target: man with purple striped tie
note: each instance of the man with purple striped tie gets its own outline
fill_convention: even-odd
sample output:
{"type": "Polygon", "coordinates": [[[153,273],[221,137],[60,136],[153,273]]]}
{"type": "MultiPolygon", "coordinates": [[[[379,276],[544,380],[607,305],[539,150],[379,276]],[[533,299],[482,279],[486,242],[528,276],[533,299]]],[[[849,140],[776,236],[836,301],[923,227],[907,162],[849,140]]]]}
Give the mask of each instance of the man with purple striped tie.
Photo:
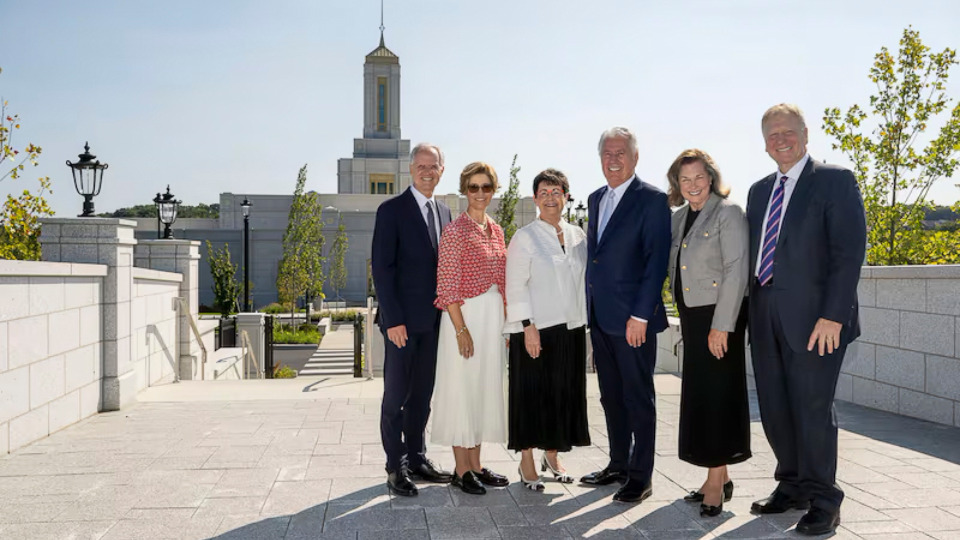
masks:
{"type": "Polygon", "coordinates": [[[750,267],[752,272],[749,299],[751,353],[763,428],[777,459],[775,477],[779,484],[770,497],[753,503],[752,511],[763,514],[810,508],[795,527],[799,533],[813,535],[831,533],[838,526],[843,493],[835,483],[837,460],[837,428],[833,403],[836,384],[847,345],[859,336],[857,286],[866,246],[865,209],[852,171],[813,160],[806,152],[807,130],[802,113],[796,105],[780,104],[765,111],[761,124],[768,155],[777,163],[779,170],[751,186],[746,210],[750,232],[750,267]]]}

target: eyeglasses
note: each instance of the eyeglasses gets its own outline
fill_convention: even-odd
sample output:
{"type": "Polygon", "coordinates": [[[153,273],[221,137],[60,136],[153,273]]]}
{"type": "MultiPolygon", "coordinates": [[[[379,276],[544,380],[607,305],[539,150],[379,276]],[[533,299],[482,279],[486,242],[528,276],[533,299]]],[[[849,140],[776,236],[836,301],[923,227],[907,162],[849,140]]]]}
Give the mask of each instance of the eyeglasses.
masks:
{"type": "Polygon", "coordinates": [[[546,190],[542,190],[537,193],[537,198],[546,198],[550,197],[555,198],[562,197],[560,198],[565,198],[566,194],[561,190],[552,190],[548,191],[546,190]]]}
{"type": "Polygon", "coordinates": [[[493,193],[494,189],[493,185],[490,183],[480,185],[474,184],[468,184],[467,187],[468,192],[471,193],[476,194],[482,189],[483,192],[487,194],[493,193]]]}

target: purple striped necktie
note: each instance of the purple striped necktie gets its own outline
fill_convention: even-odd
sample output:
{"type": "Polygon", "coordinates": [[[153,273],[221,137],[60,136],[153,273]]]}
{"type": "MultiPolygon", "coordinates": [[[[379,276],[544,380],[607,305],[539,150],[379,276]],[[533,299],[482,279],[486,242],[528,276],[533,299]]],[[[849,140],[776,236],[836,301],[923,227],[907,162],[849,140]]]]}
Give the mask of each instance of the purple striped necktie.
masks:
{"type": "Polygon", "coordinates": [[[784,187],[788,177],[782,176],[775,189],[771,203],[763,242],[760,270],[758,274],[758,279],[760,286],[764,286],[770,282],[773,276],[773,269],[774,255],[783,212],[784,187]]]}

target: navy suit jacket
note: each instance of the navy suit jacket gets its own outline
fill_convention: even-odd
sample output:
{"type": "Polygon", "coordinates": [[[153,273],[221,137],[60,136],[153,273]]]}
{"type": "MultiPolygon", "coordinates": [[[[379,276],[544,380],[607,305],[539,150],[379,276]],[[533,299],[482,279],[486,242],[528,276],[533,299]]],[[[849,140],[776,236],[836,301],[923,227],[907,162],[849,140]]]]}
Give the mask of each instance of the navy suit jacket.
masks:
{"type": "MultiPolygon", "coordinates": [[[[819,317],[843,324],[840,340],[845,346],[859,336],[857,287],[866,247],[865,211],[855,177],[849,169],[814,161],[811,157],[804,168],[786,208],[774,254],[772,291],[777,297],[776,305],[788,345],[795,351],[805,351],[811,333],[819,317]]],[[[746,211],[749,227],[750,276],[756,278],[756,267],[763,224],[770,196],[779,173],[774,173],[754,184],[750,189],[746,211]]],[[[755,297],[756,279],[751,279],[751,297],[755,297]]],[[[763,337],[751,335],[751,340],[763,337]]]]}
{"type": "Polygon", "coordinates": [[[627,321],[632,315],[648,321],[647,334],[661,332],[667,328],[667,320],[661,293],[666,276],[671,239],[671,215],[665,193],[635,177],[631,182],[607,224],[602,238],[597,242],[599,218],[598,204],[608,187],[599,188],[588,197],[588,259],[586,275],[588,311],[605,334],[625,336],[627,321]]]}
{"type": "MultiPolygon", "coordinates": [[[[435,330],[439,322],[440,312],[434,305],[437,287],[437,255],[432,246],[426,224],[411,187],[399,195],[382,203],[377,211],[372,244],[372,272],[379,306],[377,320],[383,330],[400,325],[406,325],[408,332],[423,332],[435,330]]],[[[451,220],[450,208],[436,200],[441,228],[438,232],[438,241],[442,230],[451,220]]]]}

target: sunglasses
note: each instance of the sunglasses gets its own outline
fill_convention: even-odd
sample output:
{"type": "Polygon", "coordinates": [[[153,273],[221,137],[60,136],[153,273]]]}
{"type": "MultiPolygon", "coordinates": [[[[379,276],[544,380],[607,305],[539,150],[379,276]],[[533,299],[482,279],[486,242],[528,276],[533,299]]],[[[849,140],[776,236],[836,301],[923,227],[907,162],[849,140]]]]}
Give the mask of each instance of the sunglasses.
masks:
{"type": "Polygon", "coordinates": [[[494,189],[493,185],[491,183],[487,183],[482,185],[472,184],[468,184],[467,189],[469,193],[475,194],[482,190],[484,193],[488,194],[493,193],[494,189]]]}

